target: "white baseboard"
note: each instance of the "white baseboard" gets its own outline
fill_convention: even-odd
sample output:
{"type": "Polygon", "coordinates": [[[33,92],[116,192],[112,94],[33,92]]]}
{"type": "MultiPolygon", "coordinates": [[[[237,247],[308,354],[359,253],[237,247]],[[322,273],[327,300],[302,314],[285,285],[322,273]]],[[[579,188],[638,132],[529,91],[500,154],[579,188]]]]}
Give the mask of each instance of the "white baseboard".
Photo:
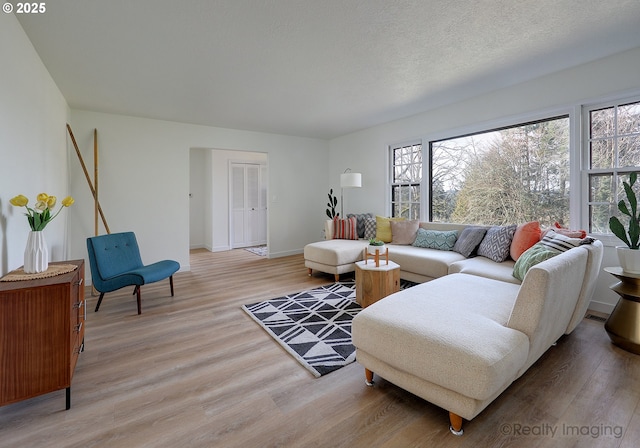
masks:
{"type": "Polygon", "coordinates": [[[593,300],[592,300],[589,305],[589,309],[595,311],[602,313],[609,314],[611,314],[615,307],[616,306],[609,303],[601,302],[593,300]]]}

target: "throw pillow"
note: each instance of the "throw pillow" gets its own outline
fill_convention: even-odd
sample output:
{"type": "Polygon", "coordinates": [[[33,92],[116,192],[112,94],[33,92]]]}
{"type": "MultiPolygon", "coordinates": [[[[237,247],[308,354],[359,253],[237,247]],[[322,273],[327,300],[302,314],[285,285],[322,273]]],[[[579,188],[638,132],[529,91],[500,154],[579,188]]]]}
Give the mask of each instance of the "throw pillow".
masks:
{"type": "Polygon", "coordinates": [[[375,217],[368,217],[364,219],[364,233],[363,237],[368,240],[376,237],[376,221],[375,217]]]}
{"type": "Polygon", "coordinates": [[[408,220],[404,221],[392,221],[390,222],[392,233],[392,244],[401,244],[408,245],[413,244],[416,238],[417,230],[418,232],[419,222],[416,220],[408,220]]]}
{"type": "Polygon", "coordinates": [[[510,247],[510,256],[515,261],[527,250],[535,244],[539,242],[541,237],[541,229],[538,221],[533,221],[519,225],[516,230],[510,247]]]}
{"type": "Polygon", "coordinates": [[[517,227],[516,225],[510,225],[506,226],[494,226],[489,228],[478,249],[478,255],[483,256],[499,263],[504,261],[509,257],[511,244],[517,227]]]}
{"type": "Polygon", "coordinates": [[[559,222],[555,222],[551,228],[544,231],[541,237],[544,237],[549,231],[553,231],[557,233],[557,234],[561,234],[571,238],[578,238],[582,239],[586,238],[587,234],[586,230],[571,230],[562,226],[559,222]]]}
{"type": "Polygon", "coordinates": [[[358,239],[356,228],[356,218],[354,217],[343,219],[336,217],[334,219],[334,226],[333,239],[351,239],[353,240],[358,239]]]}
{"type": "Polygon", "coordinates": [[[374,215],[371,213],[365,213],[363,214],[349,214],[348,213],[347,218],[355,217],[356,218],[356,222],[357,232],[359,238],[363,238],[364,237],[365,227],[365,222],[366,218],[374,218],[374,215]]]}
{"type": "Polygon", "coordinates": [[[589,243],[593,240],[589,238],[584,240],[580,238],[573,238],[557,233],[553,230],[549,230],[545,236],[541,239],[540,243],[549,249],[554,250],[558,253],[563,252],[583,244],[585,240],[590,240],[589,243]]]}
{"type": "Polygon", "coordinates": [[[417,247],[429,248],[441,250],[452,251],[458,238],[458,230],[447,231],[427,230],[428,229],[419,228],[413,245],[417,247]]]}
{"type": "Polygon", "coordinates": [[[468,258],[474,255],[478,247],[482,241],[486,233],[487,229],[482,227],[472,227],[474,226],[463,229],[454,245],[453,251],[457,252],[468,258]]]}
{"type": "Polygon", "coordinates": [[[514,266],[513,275],[516,278],[523,281],[526,274],[531,267],[554,256],[559,254],[559,252],[552,250],[540,243],[536,243],[519,257],[514,266]]]}
{"type": "Polygon", "coordinates": [[[391,221],[403,221],[406,219],[401,217],[397,218],[388,218],[380,216],[376,216],[376,238],[386,243],[391,243],[392,237],[391,221]]]}

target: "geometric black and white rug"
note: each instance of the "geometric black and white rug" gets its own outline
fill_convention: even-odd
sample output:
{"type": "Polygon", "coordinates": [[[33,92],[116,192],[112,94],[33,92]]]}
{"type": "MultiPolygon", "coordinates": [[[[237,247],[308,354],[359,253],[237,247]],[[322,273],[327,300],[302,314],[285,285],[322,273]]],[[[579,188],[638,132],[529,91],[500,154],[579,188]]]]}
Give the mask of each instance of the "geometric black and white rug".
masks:
{"type": "Polygon", "coordinates": [[[347,365],[355,360],[355,351],[351,337],[351,325],[353,317],[363,309],[355,301],[356,292],[354,281],[337,283],[248,305],[243,305],[242,308],[296,359],[315,376],[319,377],[347,365]]]}

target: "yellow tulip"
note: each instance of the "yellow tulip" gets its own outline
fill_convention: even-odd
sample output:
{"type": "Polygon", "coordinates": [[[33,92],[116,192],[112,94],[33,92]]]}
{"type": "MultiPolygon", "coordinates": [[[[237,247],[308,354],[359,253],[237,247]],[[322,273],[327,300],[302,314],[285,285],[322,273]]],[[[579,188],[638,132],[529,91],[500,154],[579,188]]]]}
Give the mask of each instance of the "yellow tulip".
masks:
{"type": "Polygon", "coordinates": [[[43,211],[47,209],[47,203],[43,201],[39,200],[39,202],[38,200],[34,206],[34,208],[35,212],[40,213],[45,212],[43,211]]]}
{"type": "Polygon", "coordinates": [[[65,207],[69,207],[74,204],[75,201],[73,197],[69,196],[66,196],[62,201],[62,205],[65,207]]]}
{"type": "Polygon", "coordinates": [[[25,206],[28,204],[28,198],[23,195],[18,195],[13,198],[9,200],[12,205],[20,207],[25,206]]]}
{"type": "Polygon", "coordinates": [[[46,202],[49,209],[53,209],[55,206],[57,201],[57,197],[55,196],[48,196],[47,200],[44,202],[46,202]]]}
{"type": "Polygon", "coordinates": [[[41,193],[37,195],[36,200],[38,201],[47,202],[49,195],[45,193],[41,193]]]}

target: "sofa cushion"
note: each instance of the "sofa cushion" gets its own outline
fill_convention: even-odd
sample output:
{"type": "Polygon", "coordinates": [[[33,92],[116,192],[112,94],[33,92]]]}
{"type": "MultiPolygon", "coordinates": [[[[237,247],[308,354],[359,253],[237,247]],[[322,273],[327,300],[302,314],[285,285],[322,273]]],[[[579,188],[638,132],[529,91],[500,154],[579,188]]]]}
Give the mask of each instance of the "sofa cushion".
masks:
{"type": "Polygon", "coordinates": [[[465,274],[452,274],[396,293],[377,302],[360,312],[353,320],[353,341],[358,350],[362,350],[393,366],[432,383],[478,400],[487,399],[513,381],[527,358],[529,345],[528,338],[521,332],[505,326],[519,289],[517,285],[465,274]]]}
{"type": "Polygon", "coordinates": [[[527,250],[535,244],[539,242],[541,238],[541,229],[538,221],[532,221],[519,225],[516,229],[510,248],[510,256],[515,262],[527,250]]]}
{"type": "Polygon", "coordinates": [[[404,244],[406,245],[411,244],[415,241],[417,232],[419,227],[419,222],[416,220],[407,220],[403,221],[392,221],[390,222],[392,234],[392,244],[404,244]]]}
{"type": "Polygon", "coordinates": [[[447,251],[425,248],[421,248],[410,245],[397,245],[391,244],[387,246],[389,253],[389,259],[400,265],[401,272],[408,272],[431,278],[436,278],[444,276],[448,274],[448,268],[450,264],[457,261],[464,260],[464,256],[454,251],[447,251]]]}
{"type": "Polygon", "coordinates": [[[453,250],[461,254],[465,257],[469,257],[475,254],[478,247],[481,243],[486,233],[487,229],[483,227],[473,226],[463,229],[454,246],[453,250]]]}
{"type": "Polygon", "coordinates": [[[499,263],[505,260],[509,257],[510,248],[517,225],[509,225],[507,226],[493,226],[488,229],[487,232],[478,249],[478,255],[487,257],[488,258],[499,263]]]}
{"type": "Polygon", "coordinates": [[[376,216],[376,238],[386,243],[390,243],[393,240],[392,236],[391,221],[402,221],[406,219],[402,217],[388,218],[380,216],[376,216]]]}
{"type": "Polygon", "coordinates": [[[497,263],[485,257],[478,256],[478,257],[469,258],[452,263],[449,267],[448,274],[458,273],[462,273],[484,277],[520,285],[521,281],[513,276],[514,266],[515,262],[511,260],[506,260],[501,263],[497,263]]]}
{"type": "Polygon", "coordinates": [[[417,247],[429,248],[449,251],[453,249],[458,236],[458,230],[445,231],[429,230],[419,228],[413,245],[417,247]]]}
{"type": "Polygon", "coordinates": [[[344,239],[353,240],[358,239],[356,227],[356,223],[357,221],[355,217],[343,219],[335,216],[334,221],[333,239],[344,239]]]}
{"type": "Polygon", "coordinates": [[[304,248],[304,259],[318,263],[331,266],[339,266],[348,264],[352,264],[359,260],[363,259],[363,251],[369,243],[364,240],[344,240],[330,239],[308,244],[304,248]]]}

